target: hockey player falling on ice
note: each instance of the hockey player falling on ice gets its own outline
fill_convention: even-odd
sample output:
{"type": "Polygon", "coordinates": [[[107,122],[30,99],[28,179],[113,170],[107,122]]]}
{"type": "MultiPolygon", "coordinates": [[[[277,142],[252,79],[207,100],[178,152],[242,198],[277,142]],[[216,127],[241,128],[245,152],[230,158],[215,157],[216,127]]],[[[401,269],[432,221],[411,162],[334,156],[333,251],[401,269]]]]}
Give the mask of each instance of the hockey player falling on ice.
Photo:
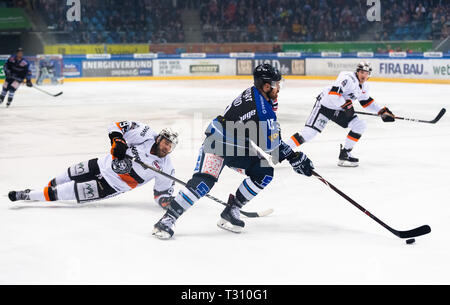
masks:
{"type": "Polygon", "coordinates": [[[33,85],[31,81],[31,73],[28,61],[23,58],[23,51],[20,47],[16,52],[16,54],[9,57],[7,61],[4,65],[5,79],[0,96],[0,104],[2,104],[8,92],[9,92],[8,98],[6,106],[9,107],[13,101],[14,95],[17,90],[26,78],[26,85],[31,88],[33,85]]]}
{"type": "Polygon", "coordinates": [[[127,157],[127,155],[152,165],[168,174],[173,175],[174,171],[169,154],[172,152],[178,142],[178,134],[173,132],[169,129],[164,129],[158,134],[148,126],[138,122],[125,121],[113,124],[109,129],[109,136],[111,143],[111,153],[99,159],[94,159],[76,164],[68,168],[68,170],[51,180],[46,188],[39,191],[26,190],[22,191],[10,191],[9,196],[11,201],[23,200],[36,201],[76,200],[79,204],[115,196],[143,185],[155,178],[154,191],[154,199],[161,207],[166,208],[172,197],[174,182],[150,170],[145,169],[127,157]]]}
{"type": "Polygon", "coordinates": [[[369,94],[367,82],[372,71],[370,63],[362,62],[357,65],[356,72],[341,72],[333,85],[324,89],[317,98],[313,109],[302,131],[293,135],[287,142],[292,149],[312,140],[316,135],[324,129],[329,120],[334,122],[344,128],[350,128],[343,147],[341,143],[338,165],[346,167],[354,167],[358,166],[359,159],[352,156],[351,152],[354,146],[359,140],[366,129],[366,123],[360,119],[355,113],[353,106],[354,102],[359,101],[362,107],[372,112],[379,114],[384,122],[393,122],[395,118],[392,112],[386,107],[382,108],[375,103],[373,98],[369,94]]]}
{"type": "Polygon", "coordinates": [[[160,239],[169,239],[174,235],[173,226],[177,219],[197,201],[211,190],[225,166],[238,170],[248,176],[242,182],[234,194],[230,194],[227,207],[222,212],[218,223],[218,227],[237,233],[241,231],[245,224],[240,218],[240,209],[263,190],[272,180],[274,172],[273,168],[263,162],[261,157],[252,152],[252,142],[265,152],[269,152],[276,156],[278,161],[288,160],[295,171],[300,174],[311,176],[313,167],[312,163],[302,152],[295,152],[286,144],[282,141],[275,111],[278,105],[276,101],[280,89],[281,73],[268,64],[256,66],[254,73],[254,86],[247,89],[235,99],[233,103],[227,107],[223,116],[219,116],[212,121],[205,132],[207,136],[200,150],[193,176],[186,185],[171,202],[165,215],[155,224],[153,234],[160,239]]]}

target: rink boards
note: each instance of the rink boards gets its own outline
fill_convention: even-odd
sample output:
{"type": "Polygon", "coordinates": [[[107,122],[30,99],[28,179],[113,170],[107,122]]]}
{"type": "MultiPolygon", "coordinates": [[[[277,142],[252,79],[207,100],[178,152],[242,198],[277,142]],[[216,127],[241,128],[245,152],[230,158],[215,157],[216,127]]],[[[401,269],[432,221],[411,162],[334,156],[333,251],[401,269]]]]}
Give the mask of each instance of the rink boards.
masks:
{"type": "MultiPolygon", "coordinates": [[[[347,53],[333,52],[311,53],[290,52],[288,53],[233,53],[225,54],[183,53],[175,55],[164,55],[152,53],[124,55],[98,54],[76,55],[67,55],[63,57],[62,72],[63,77],[69,81],[105,81],[146,80],[213,79],[234,79],[247,78],[251,76],[254,68],[261,63],[268,63],[277,68],[286,78],[305,79],[332,79],[342,71],[352,71],[360,61],[368,61],[373,65],[372,81],[391,81],[450,84],[450,54],[438,52],[412,53],[400,52],[385,54],[376,54],[369,52],[347,53]]],[[[36,73],[33,57],[30,58],[34,78],[36,73]]],[[[0,78],[5,77],[0,70],[0,78]]]]}

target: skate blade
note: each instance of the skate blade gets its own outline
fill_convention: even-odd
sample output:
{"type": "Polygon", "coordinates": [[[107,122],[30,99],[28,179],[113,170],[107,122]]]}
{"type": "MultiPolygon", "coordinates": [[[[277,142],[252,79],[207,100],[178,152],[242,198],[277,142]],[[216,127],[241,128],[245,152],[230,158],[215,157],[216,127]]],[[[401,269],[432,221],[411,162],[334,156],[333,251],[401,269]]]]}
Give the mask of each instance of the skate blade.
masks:
{"type": "Polygon", "coordinates": [[[160,230],[156,228],[155,228],[152,233],[152,235],[159,239],[163,240],[167,240],[171,238],[172,236],[168,233],[164,231],[160,230]]]}
{"type": "Polygon", "coordinates": [[[346,160],[339,160],[338,164],[337,165],[341,167],[358,167],[359,165],[359,163],[357,162],[350,162],[346,160]]]}
{"type": "Polygon", "coordinates": [[[232,224],[226,220],[222,218],[218,221],[217,225],[218,227],[231,232],[236,233],[241,233],[243,230],[243,228],[239,226],[236,226],[232,224]]]}

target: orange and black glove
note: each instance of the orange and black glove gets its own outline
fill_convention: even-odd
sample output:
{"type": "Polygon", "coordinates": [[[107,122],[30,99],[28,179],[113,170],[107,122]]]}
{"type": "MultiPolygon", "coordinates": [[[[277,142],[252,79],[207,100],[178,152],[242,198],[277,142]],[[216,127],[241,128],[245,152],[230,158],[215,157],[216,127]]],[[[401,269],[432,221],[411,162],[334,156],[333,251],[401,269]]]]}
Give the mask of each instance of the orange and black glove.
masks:
{"type": "Polygon", "coordinates": [[[120,160],[124,159],[126,155],[126,152],[128,148],[128,146],[125,140],[120,136],[119,136],[111,139],[112,146],[111,147],[111,155],[116,158],[120,160]]]}
{"type": "Polygon", "coordinates": [[[387,107],[383,107],[378,113],[378,115],[380,115],[384,123],[385,122],[394,122],[395,120],[395,116],[387,107]]]}
{"type": "Polygon", "coordinates": [[[345,105],[344,103],[341,107],[344,111],[347,118],[352,118],[354,116],[355,112],[353,107],[352,100],[346,100],[345,105]]]}

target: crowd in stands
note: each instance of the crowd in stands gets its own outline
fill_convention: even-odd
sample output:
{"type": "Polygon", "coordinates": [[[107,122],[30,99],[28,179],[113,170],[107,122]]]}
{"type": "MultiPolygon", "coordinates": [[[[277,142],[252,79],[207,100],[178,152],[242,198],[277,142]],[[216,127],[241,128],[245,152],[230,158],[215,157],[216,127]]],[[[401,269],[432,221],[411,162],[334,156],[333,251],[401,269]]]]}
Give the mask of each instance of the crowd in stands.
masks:
{"type": "Polygon", "coordinates": [[[367,7],[365,1],[355,0],[259,0],[203,0],[200,5],[203,30],[205,42],[219,42],[292,41],[324,41],[355,40],[367,28],[368,22],[366,16],[367,7]]]}
{"type": "Polygon", "coordinates": [[[47,30],[56,33],[69,33],[70,35],[60,35],[62,40],[68,40],[72,43],[153,43],[184,42],[185,38],[181,18],[181,11],[172,1],[164,0],[129,0],[125,1],[107,0],[97,0],[81,1],[81,21],[68,22],[66,14],[69,7],[64,3],[67,1],[55,0],[9,0],[18,6],[27,7],[40,13],[47,25],[47,30]]]}
{"type": "Polygon", "coordinates": [[[442,40],[450,35],[450,1],[434,0],[387,0],[382,4],[389,8],[382,11],[382,21],[383,31],[376,33],[374,39],[383,41],[402,40],[442,40]]]}
{"type": "Polygon", "coordinates": [[[47,25],[47,30],[54,32],[69,33],[65,38],[74,43],[169,43],[186,41],[181,17],[183,10],[198,10],[200,14],[201,34],[204,42],[222,43],[227,42],[279,42],[352,41],[361,39],[382,41],[405,40],[441,40],[450,36],[450,0],[381,0],[381,22],[368,22],[367,11],[370,7],[365,0],[130,0],[126,1],[106,0],[81,0],[81,22],[66,22],[67,5],[62,5],[60,0],[2,0],[0,6],[29,8],[40,13],[47,25]]]}

